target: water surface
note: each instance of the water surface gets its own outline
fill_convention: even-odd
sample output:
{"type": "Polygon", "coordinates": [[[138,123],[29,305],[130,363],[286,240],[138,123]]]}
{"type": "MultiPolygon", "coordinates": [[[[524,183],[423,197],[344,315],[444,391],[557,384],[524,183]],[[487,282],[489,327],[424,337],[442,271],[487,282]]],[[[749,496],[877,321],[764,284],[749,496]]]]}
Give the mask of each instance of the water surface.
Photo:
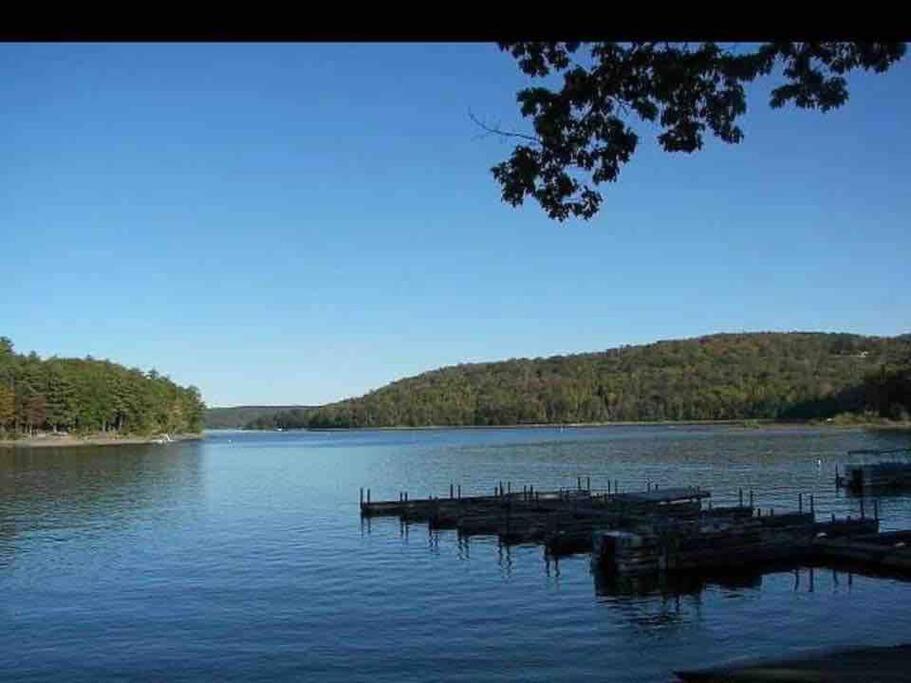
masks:
{"type": "MultiPolygon", "coordinates": [[[[494,538],[460,542],[454,532],[429,533],[425,525],[402,526],[397,519],[359,520],[358,487],[370,487],[373,499],[447,494],[450,482],[462,485],[463,493],[491,492],[499,480],[543,488],[575,485],[577,476],[590,477],[595,488],[617,479],[622,490],[644,489],[647,480],[664,486],[698,484],[713,490],[715,504],[736,502],[738,488],[753,489],[759,506],[796,509],[798,493],[814,493],[817,514],[859,514],[859,502],[834,488],[834,465],[845,463],[847,449],[909,446],[909,434],[837,429],[631,426],[603,428],[250,433],[216,432],[203,441],[164,445],[0,451],[0,676],[10,679],[100,680],[117,678],[372,681],[435,680],[670,680],[672,671],[746,657],[790,655],[818,647],[895,644],[911,640],[911,584],[822,570],[784,571],[727,583],[698,586],[613,585],[591,572],[587,555],[550,561],[538,546],[501,547],[494,538]]],[[[911,528],[911,497],[893,496],[879,499],[884,529],[911,528]]]]}

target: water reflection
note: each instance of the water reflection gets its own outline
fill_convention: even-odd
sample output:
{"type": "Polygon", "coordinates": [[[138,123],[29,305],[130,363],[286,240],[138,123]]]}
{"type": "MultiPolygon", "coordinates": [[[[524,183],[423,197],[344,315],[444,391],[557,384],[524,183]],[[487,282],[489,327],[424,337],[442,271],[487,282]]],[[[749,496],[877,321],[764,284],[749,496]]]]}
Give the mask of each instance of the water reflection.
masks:
{"type": "Polygon", "coordinates": [[[99,535],[113,529],[125,527],[146,515],[153,515],[158,523],[171,512],[186,512],[188,506],[199,500],[203,489],[201,472],[202,444],[194,441],[167,445],[132,445],[100,448],[96,447],[0,449],[0,565],[10,563],[15,556],[18,540],[25,537],[52,542],[71,537],[74,533],[99,535]]]}

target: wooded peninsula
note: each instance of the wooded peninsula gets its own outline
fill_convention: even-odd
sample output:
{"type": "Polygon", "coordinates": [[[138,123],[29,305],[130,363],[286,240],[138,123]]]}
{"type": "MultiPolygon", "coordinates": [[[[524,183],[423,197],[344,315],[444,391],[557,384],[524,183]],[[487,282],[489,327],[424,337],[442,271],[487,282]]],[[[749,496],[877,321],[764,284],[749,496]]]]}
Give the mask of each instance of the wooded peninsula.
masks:
{"type": "Polygon", "coordinates": [[[650,421],[742,420],[751,419],[798,420],[834,418],[907,420],[911,411],[911,333],[891,338],[838,333],[793,332],[723,334],[615,348],[601,352],[450,366],[394,382],[365,395],[314,408],[302,407],[261,414],[244,425],[251,429],[454,426],[497,426],[531,424],[566,424],[650,421]]]}
{"type": "Polygon", "coordinates": [[[18,439],[40,433],[119,436],[150,436],[154,434],[191,434],[201,432],[205,407],[197,387],[182,387],[154,370],[146,372],[104,360],[54,357],[43,359],[33,352],[27,355],[16,354],[9,338],[0,337],[0,439],[18,439]]]}

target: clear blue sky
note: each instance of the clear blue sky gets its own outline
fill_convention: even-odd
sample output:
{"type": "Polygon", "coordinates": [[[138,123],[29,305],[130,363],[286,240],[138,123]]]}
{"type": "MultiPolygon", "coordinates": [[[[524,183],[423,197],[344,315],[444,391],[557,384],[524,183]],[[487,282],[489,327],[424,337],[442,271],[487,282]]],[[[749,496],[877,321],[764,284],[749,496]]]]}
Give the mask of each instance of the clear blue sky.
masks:
{"type": "Polygon", "coordinates": [[[591,223],[551,223],[534,204],[517,210],[503,204],[488,168],[509,154],[508,143],[479,135],[467,111],[506,126],[519,126],[514,92],[525,83],[511,58],[490,45],[0,45],[0,152],[0,245],[3,267],[0,335],[10,336],[20,352],[99,357],[165,373],[180,383],[198,385],[209,405],[319,403],[355,395],[400,377],[453,363],[590,351],[620,345],[724,331],[825,330],[890,335],[911,330],[908,290],[911,247],[911,58],[884,75],[857,75],[848,105],[828,114],[769,110],[765,83],[752,96],[742,145],[711,144],[692,156],[663,154],[645,128],[640,150],[607,192],[603,212],[591,223]]]}

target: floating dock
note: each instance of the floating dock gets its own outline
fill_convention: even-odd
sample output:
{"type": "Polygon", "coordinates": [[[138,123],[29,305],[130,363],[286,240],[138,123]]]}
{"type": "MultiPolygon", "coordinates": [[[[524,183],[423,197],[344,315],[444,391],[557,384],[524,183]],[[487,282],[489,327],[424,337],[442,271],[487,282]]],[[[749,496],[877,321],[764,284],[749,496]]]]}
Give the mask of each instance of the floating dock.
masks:
{"type": "Polygon", "coordinates": [[[873,569],[885,569],[911,579],[911,553],[904,544],[911,542],[911,532],[879,534],[878,505],[874,502],[872,516],[867,516],[862,502],[860,517],[817,521],[812,494],[808,499],[808,510],[804,510],[804,495],[798,495],[798,511],[780,513],[755,507],[753,492],[739,491],[737,506],[711,507],[711,492],[697,486],[662,489],[648,482],[645,491],[620,492],[616,481],[606,489],[592,490],[589,479],[578,478],[576,488],[542,491],[530,485],[513,492],[511,484],[497,483],[491,495],[462,496],[461,486],[450,485],[449,496],[412,499],[403,491],[396,500],[372,501],[369,488],[360,492],[360,510],[362,517],[398,516],[402,521],[426,523],[430,529],[454,529],[461,537],[496,536],[505,545],[528,543],[543,545],[550,556],[591,552],[592,564],[607,574],[631,577],[692,572],[732,571],[766,565],[848,562],[873,569]]]}
{"type": "Polygon", "coordinates": [[[842,474],[836,474],[836,487],[846,489],[855,494],[863,495],[865,491],[911,490],[911,463],[889,462],[882,462],[873,464],[861,465],[846,465],[842,474]]]}
{"type": "MultiPolygon", "coordinates": [[[[845,465],[841,473],[836,469],[835,483],[837,488],[843,488],[856,495],[862,495],[866,492],[897,491],[911,489],[911,461],[883,461],[877,463],[845,465]]],[[[903,453],[911,455],[911,448],[896,448],[892,449],[865,449],[848,451],[848,456],[887,455],[903,453]]]]}

